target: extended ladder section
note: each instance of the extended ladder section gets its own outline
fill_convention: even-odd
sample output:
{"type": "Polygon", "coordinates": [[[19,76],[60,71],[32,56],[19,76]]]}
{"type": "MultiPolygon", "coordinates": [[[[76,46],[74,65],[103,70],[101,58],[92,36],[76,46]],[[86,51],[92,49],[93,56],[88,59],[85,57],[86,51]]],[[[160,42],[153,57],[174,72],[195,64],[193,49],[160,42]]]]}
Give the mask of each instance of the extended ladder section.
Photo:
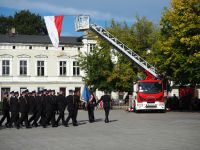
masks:
{"type": "Polygon", "coordinates": [[[141,67],[147,71],[155,77],[158,78],[158,74],[154,66],[151,65],[137,54],[131,49],[129,48],[124,44],[116,38],[105,29],[103,27],[93,24],[90,25],[90,29],[91,29],[110,43],[115,47],[117,51],[128,57],[130,59],[135,62],[141,67]]]}

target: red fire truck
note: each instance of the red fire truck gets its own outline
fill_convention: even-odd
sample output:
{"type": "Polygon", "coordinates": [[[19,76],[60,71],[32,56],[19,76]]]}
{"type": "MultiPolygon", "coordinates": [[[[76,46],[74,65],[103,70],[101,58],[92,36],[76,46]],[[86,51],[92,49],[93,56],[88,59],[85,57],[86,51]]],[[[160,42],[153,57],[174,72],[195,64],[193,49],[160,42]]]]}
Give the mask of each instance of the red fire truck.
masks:
{"type": "Polygon", "coordinates": [[[145,110],[161,110],[159,111],[165,112],[165,105],[164,94],[163,85],[161,80],[150,79],[148,79],[143,80],[139,80],[134,86],[133,99],[132,104],[130,108],[131,108],[136,112],[137,112],[145,110]]]}

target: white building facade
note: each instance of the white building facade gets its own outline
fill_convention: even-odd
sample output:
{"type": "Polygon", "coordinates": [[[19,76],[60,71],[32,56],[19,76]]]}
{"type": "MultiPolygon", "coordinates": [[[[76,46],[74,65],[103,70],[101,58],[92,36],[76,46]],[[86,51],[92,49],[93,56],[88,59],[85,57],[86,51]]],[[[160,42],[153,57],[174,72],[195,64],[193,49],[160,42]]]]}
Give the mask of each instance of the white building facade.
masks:
{"type": "Polygon", "coordinates": [[[65,92],[66,96],[68,94],[68,90],[73,89],[73,90],[78,89],[82,90],[84,83],[82,79],[84,72],[80,68],[79,63],[77,59],[80,52],[89,52],[94,46],[96,44],[94,40],[90,40],[86,38],[80,37],[60,37],[60,44],[58,49],[54,48],[51,43],[48,36],[26,35],[0,35],[0,89],[1,95],[6,91],[17,91],[21,92],[26,89],[32,90],[39,91],[43,89],[54,89],[57,93],[61,90],[65,92]]]}

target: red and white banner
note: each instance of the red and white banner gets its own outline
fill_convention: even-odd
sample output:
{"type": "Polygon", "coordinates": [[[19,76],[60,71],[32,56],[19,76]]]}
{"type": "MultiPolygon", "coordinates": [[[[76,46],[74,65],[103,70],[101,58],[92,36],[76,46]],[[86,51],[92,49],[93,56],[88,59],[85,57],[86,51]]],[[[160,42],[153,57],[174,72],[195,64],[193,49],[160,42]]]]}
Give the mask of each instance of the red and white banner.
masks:
{"type": "Polygon", "coordinates": [[[44,16],[44,19],[48,33],[52,43],[54,47],[58,48],[59,44],[60,35],[62,28],[62,24],[63,16],[44,16]]]}

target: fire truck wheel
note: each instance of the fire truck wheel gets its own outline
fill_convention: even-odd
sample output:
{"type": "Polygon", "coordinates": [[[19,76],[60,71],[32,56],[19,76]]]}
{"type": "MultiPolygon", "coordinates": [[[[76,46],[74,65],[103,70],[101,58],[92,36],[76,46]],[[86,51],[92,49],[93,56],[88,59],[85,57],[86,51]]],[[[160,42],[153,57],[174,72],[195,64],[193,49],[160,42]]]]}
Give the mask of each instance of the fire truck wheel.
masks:
{"type": "Polygon", "coordinates": [[[135,113],[140,113],[141,111],[135,109],[135,113]]]}

